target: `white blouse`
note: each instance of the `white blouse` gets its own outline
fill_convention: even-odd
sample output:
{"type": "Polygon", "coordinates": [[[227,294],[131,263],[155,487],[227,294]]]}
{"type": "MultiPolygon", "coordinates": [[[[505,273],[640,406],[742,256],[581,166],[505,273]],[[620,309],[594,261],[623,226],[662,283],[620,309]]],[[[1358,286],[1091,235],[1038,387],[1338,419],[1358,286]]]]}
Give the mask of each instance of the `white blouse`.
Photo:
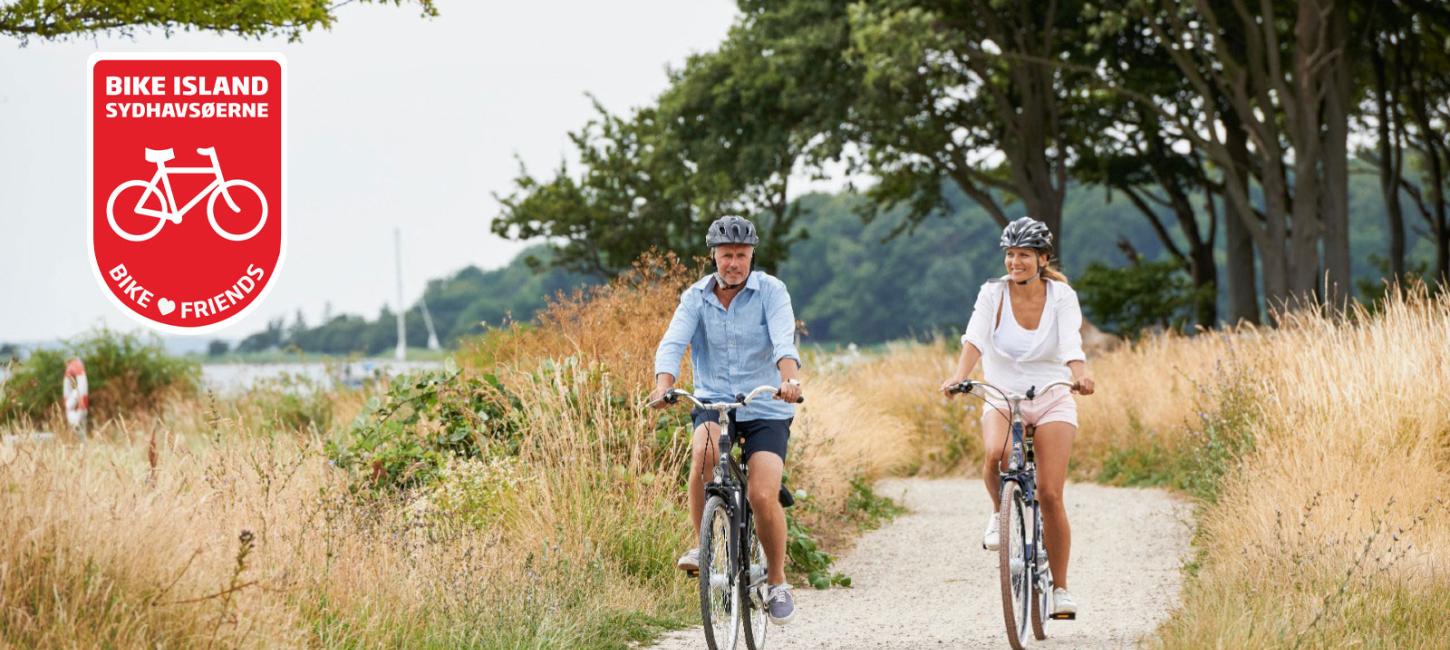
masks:
{"type": "Polygon", "coordinates": [[[1028,330],[1019,323],[1014,314],[1010,300],[1003,300],[1000,321],[996,330],[993,335],[993,342],[997,349],[1010,358],[1019,359],[1026,355],[1032,344],[1036,330],[1028,330]]]}
{"type": "Polygon", "coordinates": [[[1072,361],[1085,361],[1080,332],[1082,321],[1081,311],[1076,292],[1066,283],[1048,280],[1046,302],[1040,322],[1035,330],[1027,331],[1017,324],[1009,305],[1001,305],[1008,292],[1008,277],[1004,276],[986,282],[981,287],[967,327],[961,338],[962,345],[971,344],[981,352],[985,380],[1011,392],[1025,394],[1029,387],[1042,387],[1056,381],[1071,381],[1071,372],[1065,364],[1072,361]],[[997,343],[996,334],[1003,329],[1001,324],[993,327],[1000,304],[1002,308],[1001,323],[1016,327],[1031,338],[1024,352],[1010,351],[997,343]]]}

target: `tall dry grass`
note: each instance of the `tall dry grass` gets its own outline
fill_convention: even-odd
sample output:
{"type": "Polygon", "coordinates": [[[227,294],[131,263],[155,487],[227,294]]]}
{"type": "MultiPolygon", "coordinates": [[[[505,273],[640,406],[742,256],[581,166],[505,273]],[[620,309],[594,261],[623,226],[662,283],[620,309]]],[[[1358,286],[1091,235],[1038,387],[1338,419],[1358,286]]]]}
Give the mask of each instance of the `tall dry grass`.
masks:
{"type": "Polygon", "coordinates": [[[1196,557],[1180,611],[1164,625],[1155,644],[1165,647],[1443,647],[1450,630],[1444,611],[1450,600],[1450,504],[1444,486],[1450,483],[1450,378],[1450,300],[1418,291],[1384,304],[1374,314],[1360,308],[1338,318],[1310,310],[1287,314],[1279,328],[1155,338],[1091,361],[1100,393],[1079,400],[1082,429],[1074,451],[1074,474],[1113,482],[1167,484],[1201,498],[1196,557]]]}
{"type": "Polygon", "coordinates": [[[1279,330],[1237,336],[1225,357],[1249,392],[1246,432],[1254,444],[1223,478],[1216,504],[1201,513],[1200,530],[1204,569],[1186,595],[1185,613],[1164,627],[1163,644],[1169,647],[1196,647],[1209,638],[1226,647],[1245,644],[1322,647],[1350,644],[1385,647],[1442,647],[1450,633],[1445,606],[1450,600],[1450,503],[1444,488],[1450,481],[1450,352],[1450,297],[1430,298],[1421,290],[1405,298],[1393,298],[1374,315],[1358,309],[1345,321],[1310,313],[1291,314],[1279,330]]]}
{"type": "MultiPolygon", "coordinates": [[[[153,412],[101,424],[89,444],[14,445],[0,448],[0,643],[25,647],[618,647],[695,619],[696,585],[673,569],[673,558],[692,543],[683,497],[688,414],[646,410],[654,347],[692,273],[669,259],[649,263],[607,287],[560,299],[536,323],[493,332],[459,354],[465,372],[495,374],[518,400],[510,416],[520,424],[516,453],[450,461],[436,485],[397,494],[359,489],[354,477],[328,463],[324,449],[385,387],[328,393],[315,386],[266,385],[232,399],[206,395],[174,400],[153,412]]],[[[802,410],[791,455],[792,484],[809,492],[808,506],[791,513],[839,544],[855,533],[850,483],[868,481],[912,463],[910,414],[879,411],[870,374],[852,370],[807,377],[814,405],[802,410]]]]}
{"type": "MultiPolygon", "coordinates": [[[[1332,647],[1439,648],[1450,633],[1450,492],[1450,341],[1450,296],[1429,297],[1422,289],[1381,305],[1373,314],[1360,308],[1339,317],[1311,311],[1288,314],[1278,329],[1245,328],[1197,335],[1153,337],[1089,360],[1099,392],[1078,399],[1080,426],[1070,469],[1076,480],[1171,487],[1199,501],[1199,526],[1181,607],[1150,643],[1167,648],[1332,647]]],[[[825,381],[846,383],[857,398],[871,403],[870,427],[890,431],[896,453],[886,454],[892,471],[976,475],[980,457],[978,406],[942,400],[933,391],[949,370],[956,346],[937,344],[896,344],[825,381]]]]}

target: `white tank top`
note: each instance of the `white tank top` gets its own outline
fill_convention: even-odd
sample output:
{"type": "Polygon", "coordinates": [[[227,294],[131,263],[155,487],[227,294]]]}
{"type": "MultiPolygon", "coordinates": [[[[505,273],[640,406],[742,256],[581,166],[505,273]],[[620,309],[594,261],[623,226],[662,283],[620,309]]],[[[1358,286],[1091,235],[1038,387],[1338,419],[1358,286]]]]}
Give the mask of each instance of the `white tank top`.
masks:
{"type": "Polygon", "coordinates": [[[993,335],[993,341],[996,348],[1007,357],[1016,360],[1021,358],[1025,355],[1032,345],[1036,330],[1027,330],[1020,325],[1014,315],[1012,309],[1010,295],[1004,295],[1002,299],[1001,320],[993,335]]]}

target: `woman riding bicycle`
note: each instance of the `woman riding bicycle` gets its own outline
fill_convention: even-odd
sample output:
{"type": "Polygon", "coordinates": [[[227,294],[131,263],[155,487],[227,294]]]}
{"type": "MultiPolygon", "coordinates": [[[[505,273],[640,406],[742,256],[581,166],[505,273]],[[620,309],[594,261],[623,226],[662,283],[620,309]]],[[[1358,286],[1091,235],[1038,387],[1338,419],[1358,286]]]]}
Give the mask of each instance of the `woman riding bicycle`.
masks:
{"type": "MultiPolygon", "coordinates": [[[[1071,539],[1063,493],[1072,443],[1077,431],[1076,405],[1071,392],[1091,395],[1095,388],[1086,368],[1080,333],[1082,319],[1077,295],[1060,272],[1050,266],[1053,237],[1044,223],[1024,216],[1006,226],[999,244],[1005,252],[1006,275],[984,283],[961,341],[963,346],[955,373],[940,388],[950,399],[951,387],[967,379],[980,359],[983,363],[985,381],[1019,395],[1057,381],[1072,381],[1073,391],[1058,386],[1021,405],[1023,424],[1035,427],[1037,487],[1054,584],[1054,614],[1076,614],[1076,605],[1067,590],[1071,539]]],[[[983,477],[996,514],[999,507],[1000,490],[998,470],[1010,426],[1007,405],[994,396],[983,411],[981,428],[985,453],[983,477]]],[[[997,549],[998,517],[994,514],[989,520],[982,545],[988,550],[997,549]]]]}

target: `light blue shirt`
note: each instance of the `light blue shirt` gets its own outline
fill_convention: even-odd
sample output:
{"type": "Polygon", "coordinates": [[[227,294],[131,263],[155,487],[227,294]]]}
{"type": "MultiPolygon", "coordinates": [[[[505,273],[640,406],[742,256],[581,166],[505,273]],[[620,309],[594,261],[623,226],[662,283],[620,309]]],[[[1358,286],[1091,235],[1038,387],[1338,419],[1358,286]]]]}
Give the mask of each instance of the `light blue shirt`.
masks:
{"type": "MultiPolygon", "coordinates": [[[[725,308],[714,293],[715,275],[706,276],[686,289],[656,352],[654,374],[667,373],[677,377],[686,344],[690,346],[695,395],[703,400],[728,401],[761,385],[779,386],[782,378],[776,365],[783,357],[801,361],[794,343],[795,320],[787,288],[783,282],[761,271],[752,271],[744,287],[725,308]]],[[[737,411],[737,420],[786,419],[794,416],[795,405],[779,400],[762,398],[737,411]]]]}

